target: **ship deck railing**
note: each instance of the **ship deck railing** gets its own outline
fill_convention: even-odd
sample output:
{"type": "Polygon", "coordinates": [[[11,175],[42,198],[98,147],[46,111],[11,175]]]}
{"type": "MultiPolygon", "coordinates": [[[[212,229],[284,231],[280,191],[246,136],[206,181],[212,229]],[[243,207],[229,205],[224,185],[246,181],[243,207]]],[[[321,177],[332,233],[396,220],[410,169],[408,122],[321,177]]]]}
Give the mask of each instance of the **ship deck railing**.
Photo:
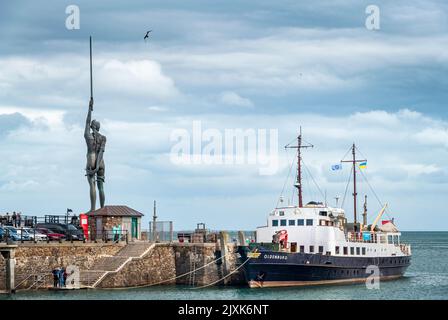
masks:
{"type": "Polygon", "coordinates": [[[396,232],[390,233],[392,232],[374,232],[365,231],[361,232],[348,232],[345,237],[347,242],[364,243],[373,243],[394,244],[399,245],[399,241],[400,233],[396,232]],[[393,241],[389,241],[389,237],[392,237],[393,241]]]}
{"type": "Polygon", "coordinates": [[[388,244],[392,244],[399,248],[405,255],[410,255],[411,249],[409,244],[400,243],[400,238],[401,234],[398,232],[374,232],[365,231],[361,232],[348,232],[346,235],[346,241],[352,243],[373,243],[388,244]],[[367,233],[368,237],[364,237],[367,233]]]}

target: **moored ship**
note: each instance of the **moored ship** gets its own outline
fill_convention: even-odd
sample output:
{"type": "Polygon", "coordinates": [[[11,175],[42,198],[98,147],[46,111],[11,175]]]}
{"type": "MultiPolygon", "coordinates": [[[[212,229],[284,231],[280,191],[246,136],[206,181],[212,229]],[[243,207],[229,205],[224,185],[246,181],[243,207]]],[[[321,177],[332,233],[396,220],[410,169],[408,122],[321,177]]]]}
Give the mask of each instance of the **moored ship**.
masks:
{"type": "Polygon", "coordinates": [[[266,226],[258,227],[256,231],[256,243],[252,243],[248,246],[240,246],[239,250],[244,266],[246,281],[250,287],[274,287],[365,282],[367,277],[373,276],[385,281],[403,276],[411,261],[411,249],[409,245],[401,243],[401,234],[392,220],[381,220],[388,204],[384,204],[371,225],[367,225],[367,197],[364,204],[363,221],[359,222],[357,218],[357,199],[356,182],[357,166],[365,164],[366,160],[356,160],[356,145],[351,148],[353,159],[340,161],[351,163],[352,167],[350,174],[353,178],[353,209],[354,217],[353,222],[349,222],[342,208],[329,206],[323,203],[312,201],[303,206],[302,193],[302,164],[301,149],[313,146],[303,144],[301,131],[297,139],[297,145],[288,147],[297,149],[297,178],[294,185],[298,192],[298,204],[285,206],[282,202],[269,214],[266,226]]]}

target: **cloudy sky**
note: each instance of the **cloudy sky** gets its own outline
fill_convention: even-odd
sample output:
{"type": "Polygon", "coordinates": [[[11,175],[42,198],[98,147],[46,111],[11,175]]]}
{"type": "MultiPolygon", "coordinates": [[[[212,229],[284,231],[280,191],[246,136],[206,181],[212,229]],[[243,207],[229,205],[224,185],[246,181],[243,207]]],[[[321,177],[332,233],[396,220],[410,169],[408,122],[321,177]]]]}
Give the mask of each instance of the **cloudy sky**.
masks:
{"type": "MultiPolygon", "coordinates": [[[[446,102],[448,98],[448,3],[436,0],[392,1],[335,0],[313,1],[212,1],[131,1],[8,1],[0,0],[0,206],[0,213],[15,210],[34,215],[65,212],[67,207],[78,213],[89,209],[88,186],[84,173],[86,148],[82,133],[90,94],[89,84],[88,37],[94,38],[94,117],[101,122],[101,130],[107,137],[106,154],[106,200],[108,204],[124,204],[146,213],[145,224],[150,220],[153,199],[157,199],[160,219],[174,220],[176,229],[192,229],[198,221],[213,229],[252,229],[265,223],[265,217],[276,204],[284,184],[292,184],[293,174],[287,179],[294,153],[282,147],[294,139],[301,124],[306,139],[316,147],[305,152],[304,200],[323,200],[322,192],[333,205],[335,195],[343,199],[350,167],[334,173],[329,167],[340,161],[354,141],[368,162],[368,168],[364,172],[380,200],[391,205],[388,213],[402,230],[447,230],[448,184],[448,112],[446,102]],[[183,129],[192,132],[193,121],[200,121],[203,129],[278,129],[279,168],[274,175],[259,175],[259,164],[223,165],[177,165],[170,160],[172,130],[183,129]],[[372,31],[365,28],[366,6],[376,4],[380,9],[380,30],[372,31]],[[66,29],[66,7],[72,3],[80,7],[80,30],[66,29]],[[150,40],[145,42],[142,36],[151,29],[150,40]]],[[[368,186],[361,178],[358,195],[368,194],[370,220],[381,207],[368,186]]],[[[351,189],[343,202],[348,215],[352,215],[351,189]]],[[[285,188],[284,199],[296,199],[289,188],[285,188]]]]}

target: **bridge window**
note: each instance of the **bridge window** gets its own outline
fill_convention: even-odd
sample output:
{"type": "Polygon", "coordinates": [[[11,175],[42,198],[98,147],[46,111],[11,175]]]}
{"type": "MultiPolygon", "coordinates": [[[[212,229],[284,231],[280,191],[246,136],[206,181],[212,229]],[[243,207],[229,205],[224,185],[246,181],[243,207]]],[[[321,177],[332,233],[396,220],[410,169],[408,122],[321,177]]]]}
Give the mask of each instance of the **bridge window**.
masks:
{"type": "Polygon", "coordinates": [[[295,226],[295,220],[289,220],[288,223],[289,226],[295,226]]]}
{"type": "Polygon", "coordinates": [[[362,249],[362,255],[366,255],[366,249],[364,246],[362,249]]]}
{"type": "Polygon", "coordinates": [[[309,246],[309,251],[310,253],[314,253],[314,246],[309,246]]]}
{"type": "Polygon", "coordinates": [[[356,255],[360,255],[360,248],[358,247],[356,247],[356,255]]]}
{"type": "Polygon", "coordinates": [[[354,255],[354,247],[350,247],[350,254],[353,255],[354,255]]]}
{"type": "Polygon", "coordinates": [[[284,216],[284,211],[279,211],[279,215],[282,216],[284,216]]]}
{"type": "Polygon", "coordinates": [[[348,255],[348,247],[343,247],[343,253],[344,255],[348,255]]]}
{"type": "Polygon", "coordinates": [[[286,221],[287,223],[286,219],[282,219],[281,221],[280,219],[280,225],[282,226],[286,226],[286,221]]]}
{"type": "Polygon", "coordinates": [[[312,226],[313,224],[313,219],[306,219],[306,225],[308,226],[312,226]]]}
{"type": "Polygon", "coordinates": [[[337,246],[335,248],[335,254],[339,254],[340,252],[340,248],[341,247],[337,246]]]}
{"type": "Polygon", "coordinates": [[[318,249],[319,253],[323,253],[324,251],[324,247],[323,246],[319,246],[318,249]]]}
{"type": "Polygon", "coordinates": [[[327,211],[320,211],[319,214],[321,216],[327,216],[327,211]]]}
{"type": "Polygon", "coordinates": [[[304,219],[298,219],[297,221],[297,225],[300,226],[304,226],[304,219]]]}
{"type": "Polygon", "coordinates": [[[272,220],[272,225],[273,227],[277,227],[278,225],[278,220],[272,220]]]}
{"type": "Polygon", "coordinates": [[[300,248],[300,253],[304,253],[305,251],[305,246],[301,245],[300,248]]]}
{"type": "Polygon", "coordinates": [[[389,244],[393,244],[393,237],[394,236],[390,235],[388,237],[388,242],[389,244]]]}

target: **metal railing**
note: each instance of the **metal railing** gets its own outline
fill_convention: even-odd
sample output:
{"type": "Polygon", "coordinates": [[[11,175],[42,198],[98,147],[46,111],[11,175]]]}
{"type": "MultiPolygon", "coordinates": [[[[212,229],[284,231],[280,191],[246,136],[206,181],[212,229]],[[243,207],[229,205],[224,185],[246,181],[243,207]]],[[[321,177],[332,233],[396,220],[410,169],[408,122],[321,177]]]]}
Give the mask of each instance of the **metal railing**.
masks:
{"type": "Polygon", "coordinates": [[[25,227],[29,227],[33,228],[39,223],[47,223],[68,224],[72,224],[76,226],[80,226],[80,220],[78,215],[56,214],[47,214],[43,216],[34,216],[22,215],[13,217],[12,215],[0,215],[0,226],[25,227]]]}
{"type": "Polygon", "coordinates": [[[90,234],[90,240],[95,242],[99,241],[108,242],[116,242],[114,243],[125,241],[127,244],[129,241],[129,235],[128,230],[104,230],[99,232],[97,231],[95,232],[90,234]]]}
{"type": "Polygon", "coordinates": [[[394,245],[394,246],[399,248],[405,255],[410,255],[411,249],[410,245],[402,243],[396,238],[392,238],[392,242],[390,237],[397,237],[400,235],[394,231],[394,233],[380,232],[369,232],[363,231],[365,232],[348,232],[346,235],[346,241],[354,243],[374,243],[394,245]],[[368,239],[365,239],[363,234],[367,234],[369,235],[368,239]]]}
{"type": "Polygon", "coordinates": [[[155,222],[155,225],[151,220],[149,223],[149,228],[146,232],[146,230],[142,230],[142,235],[147,235],[145,240],[147,240],[155,242],[172,242],[174,239],[173,222],[171,221],[159,221],[155,222]]]}
{"type": "MultiPolygon", "coordinates": [[[[388,244],[386,243],[393,244],[388,240],[388,236],[397,236],[400,234],[396,233],[376,232],[362,231],[364,232],[348,232],[346,235],[346,241],[348,242],[365,243],[381,243],[388,244]],[[364,235],[368,235],[367,239],[364,235]]],[[[399,245],[397,241],[393,243],[399,245]]]]}
{"type": "Polygon", "coordinates": [[[47,272],[43,272],[39,273],[34,273],[27,275],[16,285],[15,286],[14,290],[15,290],[19,289],[22,285],[27,284],[27,286],[22,289],[26,290],[37,289],[43,286],[48,286],[52,274],[47,272]],[[31,283],[30,285],[28,284],[31,283]]]}
{"type": "Polygon", "coordinates": [[[12,215],[1,215],[0,218],[0,226],[24,227],[33,227],[36,223],[37,225],[37,217],[35,216],[28,216],[20,215],[20,217],[16,217],[14,220],[12,215]]]}

